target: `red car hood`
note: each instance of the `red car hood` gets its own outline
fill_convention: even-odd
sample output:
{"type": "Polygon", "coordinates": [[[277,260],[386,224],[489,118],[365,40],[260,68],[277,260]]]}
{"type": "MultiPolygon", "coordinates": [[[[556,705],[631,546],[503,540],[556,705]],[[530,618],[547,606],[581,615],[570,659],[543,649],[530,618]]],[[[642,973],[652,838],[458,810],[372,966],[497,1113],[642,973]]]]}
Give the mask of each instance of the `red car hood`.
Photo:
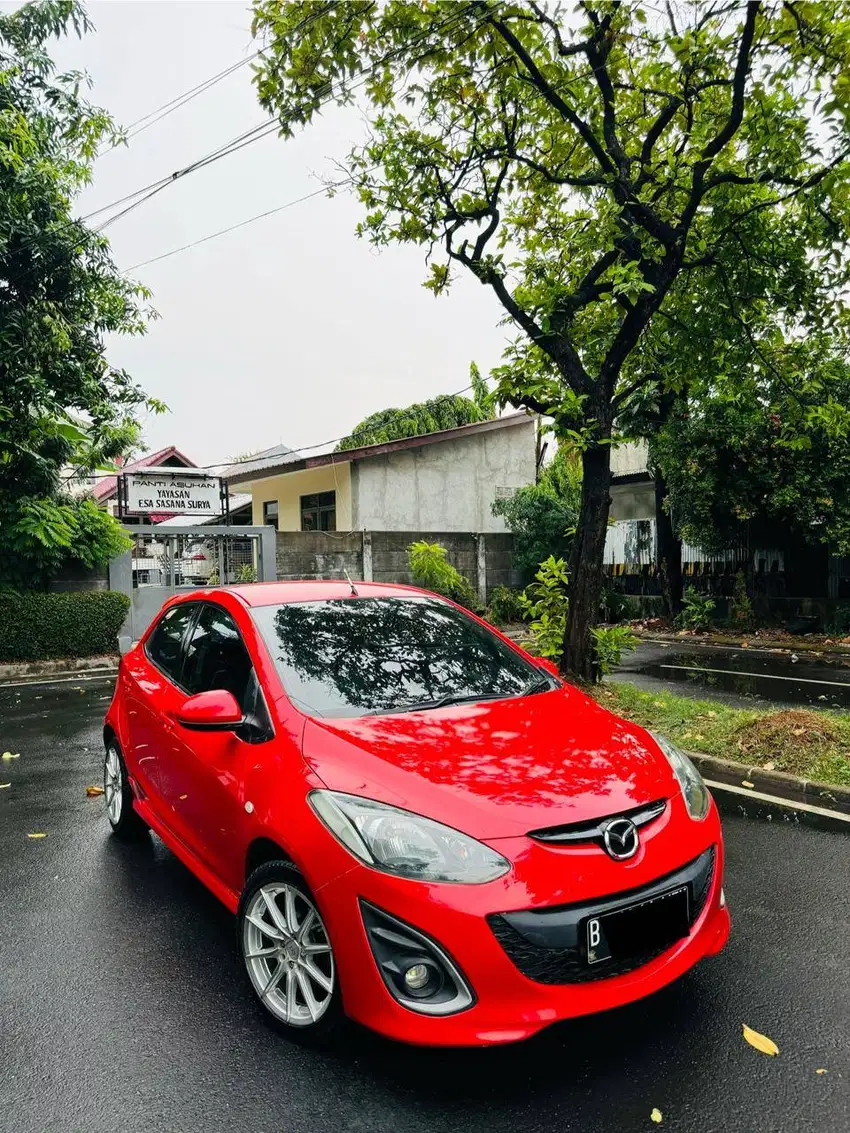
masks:
{"type": "Polygon", "coordinates": [[[430,817],[480,838],[497,838],[524,834],[533,829],[605,816],[674,794],[678,787],[668,763],[642,730],[620,719],[577,690],[569,687],[523,698],[449,707],[435,710],[346,719],[309,719],[304,732],[304,760],[329,788],[377,799],[430,817]]]}

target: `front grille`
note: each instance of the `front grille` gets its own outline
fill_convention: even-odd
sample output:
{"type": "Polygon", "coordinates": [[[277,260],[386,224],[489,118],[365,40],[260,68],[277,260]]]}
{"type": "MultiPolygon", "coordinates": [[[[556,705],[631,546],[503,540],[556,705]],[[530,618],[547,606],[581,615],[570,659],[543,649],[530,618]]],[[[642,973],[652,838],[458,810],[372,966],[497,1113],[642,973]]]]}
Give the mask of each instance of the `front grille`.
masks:
{"type": "Polygon", "coordinates": [[[608,898],[571,906],[489,915],[487,920],[497,940],[516,967],[528,978],[543,984],[565,984],[589,982],[626,974],[650,962],[668,949],[669,945],[646,950],[636,940],[633,954],[590,966],[586,962],[581,929],[587,918],[617,911],[685,885],[689,888],[689,919],[691,927],[703,910],[711,886],[715,865],[715,848],[711,847],[691,863],[647,886],[608,898]]]}
{"type": "Polygon", "coordinates": [[[597,819],[586,820],[530,831],[528,836],[535,840],[549,844],[562,845],[581,843],[594,843],[602,845],[605,828],[611,821],[620,818],[629,818],[637,828],[653,821],[664,813],[667,804],[665,799],[659,800],[597,819]]]}

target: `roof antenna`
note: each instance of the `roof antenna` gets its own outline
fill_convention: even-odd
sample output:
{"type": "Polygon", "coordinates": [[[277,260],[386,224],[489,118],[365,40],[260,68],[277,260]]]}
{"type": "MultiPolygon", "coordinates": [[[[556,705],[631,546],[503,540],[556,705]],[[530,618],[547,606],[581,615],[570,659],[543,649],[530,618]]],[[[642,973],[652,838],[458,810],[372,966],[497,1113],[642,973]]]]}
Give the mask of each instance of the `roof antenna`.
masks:
{"type": "Polygon", "coordinates": [[[350,587],[351,595],[359,597],[359,593],[354,584],[351,578],[347,569],[343,568],[343,572],[344,576],[350,587]]]}

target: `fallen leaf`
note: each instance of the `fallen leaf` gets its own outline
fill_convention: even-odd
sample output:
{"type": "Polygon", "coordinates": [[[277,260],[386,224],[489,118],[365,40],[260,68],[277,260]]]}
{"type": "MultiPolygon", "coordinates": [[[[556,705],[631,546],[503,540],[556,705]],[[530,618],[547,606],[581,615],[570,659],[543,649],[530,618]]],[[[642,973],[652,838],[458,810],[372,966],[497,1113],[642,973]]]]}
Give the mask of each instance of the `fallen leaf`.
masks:
{"type": "Polygon", "coordinates": [[[800,736],[805,734],[806,729],[801,727],[801,728],[792,729],[792,735],[796,736],[800,736]]]}
{"type": "Polygon", "coordinates": [[[742,786],[749,789],[754,789],[754,784],[747,780],[742,780],[742,786]]]}
{"type": "Polygon", "coordinates": [[[749,647],[749,642],[745,641],[740,642],[740,647],[743,649],[748,649],[749,647]]]}
{"type": "Polygon", "coordinates": [[[663,1119],[661,1111],[656,1107],[651,1112],[650,1117],[653,1122],[660,1124],[663,1119]]]}
{"type": "Polygon", "coordinates": [[[0,789],[3,789],[10,788],[12,783],[9,782],[0,784],[0,789]]]}
{"type": "Polygon", "coordinates": [[[762,765],[764,769],[771,771],[775,770],[775,762],[771,760],[762,765]]]}
{"type": "Polygon", "coordinates": [[[27,837],[31,839],[42,839],[47,837],[46,833],[38,832],[36,833],[28,833],[27,837]]]}
{"type": "Polygon", "coordinates": [[[829,1071],[823,1068],[819,1068],[815,1070],[815,1074],[821,1075],[825,1074],[829,1071]]]}
{"type": "Polygon", "coordinates": [[[96,797],[104,794],[104,788],[96,785],[91,785],[86,787],[86,795],[89,797],[96,797]]]}
{"type": "Polygon", "coordinates": [[[742,1024],[744,1039],[753,1047],[766,1055],[775,1056],[779,1054],[779,1049],[773,1041],[768,1037],[752,1029],[745,1024],[742,1024]]]}
{"type": "Polygon", "coordinates": [[[2,760],[7,760],[16,759],[20,757],[20,753],[14,753],[7,751],[2,754],[2,760]]]}

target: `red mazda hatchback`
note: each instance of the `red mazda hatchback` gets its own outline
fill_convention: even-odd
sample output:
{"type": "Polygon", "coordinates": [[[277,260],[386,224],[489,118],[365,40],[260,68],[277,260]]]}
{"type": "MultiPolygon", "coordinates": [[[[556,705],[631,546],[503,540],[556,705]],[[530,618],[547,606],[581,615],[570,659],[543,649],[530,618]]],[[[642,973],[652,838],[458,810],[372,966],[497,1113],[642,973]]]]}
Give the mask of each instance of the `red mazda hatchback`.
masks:
{"type": "Polygon", "coordinates": [[[289,1035],[327,1042],[347,1016],[396,1039],[422,1044],[487,1044],[523,1039],[557,1020],[610,1008],[654,992],[724,946],[731,927],[722,887],[723,845],[717,810],[693,763],[667,740],[617,718],[480,620],[442,598],[411,588],[366,583],[302,582],[203,590],[171,600],[137,646],[124,657],[105,725],[105,803],[115,834],[130,837],[152,829],[238,918],[238,944],[249,984],[264,1012],[289,1035]]]}

